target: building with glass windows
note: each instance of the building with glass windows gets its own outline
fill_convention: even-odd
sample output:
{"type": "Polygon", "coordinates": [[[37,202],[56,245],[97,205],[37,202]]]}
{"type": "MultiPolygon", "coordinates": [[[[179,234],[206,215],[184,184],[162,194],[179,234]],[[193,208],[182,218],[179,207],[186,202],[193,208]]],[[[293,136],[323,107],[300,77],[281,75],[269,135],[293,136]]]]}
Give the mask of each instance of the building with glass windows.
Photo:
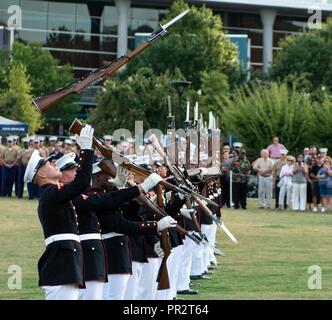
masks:
{"type": "MultiPolygon", "coordinates": [[[[10,15],[8,8],[12,5],[18,5],[22,10],[22,28],[15,30],[15,39],[40,42],[46,50],[63,63],[70,63],[73,67],[77,78],[113,60],[135,46],[135,33],[148,33],[155,29],[167,9],[173,1],[168,0],[25,0],[0,0],[0,25],[6,26],[10,15]]],[[[314,18],[325,20],[332,12],[332,0],[209,0],[201,1],[186,1],[199,6],[204,4],[222,17],[225,29],[231,34],[246,34],[250,40],[250,66],[255,69],[262,68],[266,71],[273,58],[273,54],[279,49],[278,44],[280,40],[287,35],[299,33],[304,28],[309,26],[308,22],[312,21],[317,22],[314,18]]],[[[95,105],[94,100],[86,96],[82,102],[87,105],[95,105]]]]}

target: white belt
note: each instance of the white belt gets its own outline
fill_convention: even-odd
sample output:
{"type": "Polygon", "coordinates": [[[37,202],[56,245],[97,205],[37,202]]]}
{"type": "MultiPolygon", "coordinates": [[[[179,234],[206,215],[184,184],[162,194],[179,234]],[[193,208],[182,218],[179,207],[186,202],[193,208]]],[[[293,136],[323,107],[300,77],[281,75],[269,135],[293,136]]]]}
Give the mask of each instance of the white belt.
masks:
{"type": "Polygon", "coordinates": [[[118,236],[122,236],[125,234],[121,234],[114,232],[109,232],[111,233],[103,234],[101,236],[102,239],[107,239],[112,238],[118,236]]]}
{"type": "Polygon", "coordinates": [[[65,240],[74,240],[78,242],[80,242],[80,239],[78,235],[69,233],[62,233],[64,234],[59,234],[53,235],[45,239],[45,245],[47,246],[53,242],[65,240]]]}
{"type": "Polygon", "coordinates": [[[87,233],[89,234],[84,234],[79,236],[80,241],[89,240],[94,240],[92,239],[101,240],[101,234],[99,233],[87,233]]]}

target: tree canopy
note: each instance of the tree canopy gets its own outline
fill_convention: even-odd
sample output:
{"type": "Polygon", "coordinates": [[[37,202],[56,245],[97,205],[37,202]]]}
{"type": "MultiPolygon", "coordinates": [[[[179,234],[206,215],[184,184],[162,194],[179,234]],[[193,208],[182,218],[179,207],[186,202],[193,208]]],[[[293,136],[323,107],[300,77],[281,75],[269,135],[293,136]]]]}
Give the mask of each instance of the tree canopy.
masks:
{"type": "Polygon", "coordinates": [[[41,115],[31,103],[32,98],[30,93],[31,87],[25,66],[19,63],[12,65],[12,66],[4,81],[6,87],[0,91],[0,114],[15,120],[25,122],[29,124],[29,133],[35,133],[39,129],[41,122],[41,115]]]}
{"type": "MultiPolygon", "coordinates": [[[[33,98],[45,93],[51,93],[67,84],[73,80],[72,68],[68,65],[60,66],[57,60],[47,51],[42,48],[40,44],[34,43],[25,44],[21,42],[17,41],[14,44],[12,54],[12,59],[10,60],[6,52],[2,52],[1,58],[2,62],[0,68],[0,87],[5,88],[5,81],[6,76],[17,63],[24,65],[31,84],[31,95],[33,98]]],[[[47,112],[42,114],[43,125],[47,125],[56,119],[61,119],[61,122],[65,124],[70,124],[75,114],[80,110],[79,106],[73,103],[74,99],[70,98],[65,100],[58,105],[47,112]]]]}
{"type": "Polygon", "coordinates": [[[328,19],[326,23],[322,25],[322,29],[318,29],[306,31],[298,35],[291,35],[282,40],[280,44],[281,50],[271,66],[270,74],[271,80],[286,80],[292,82],[299,78],[305,80],[308,92],[311,91],[321,90],[323,86],[332,90],[332,19],[328,19]]]}
{"type": "Polygon", "coordinates": [[[312,101],[309,96],[294,86],[290,87],[285,83],[279,83],[273,82],[266,85],[260,85],[258,84],[244,87],[236,92],[232,100],[229,100],[224,109],[223,120],[223,125],[226,129],[228,133],[236,133],[238,138],[248,150],[249,155],[258,156],[260,149],[265,148],[271,143],[273,136],[279,136],[281,142],[290,150],[296,152],[302,151],[303,147],[307,146],[315,141],[314,128],[314,120],[315,114],[312,101]]]}

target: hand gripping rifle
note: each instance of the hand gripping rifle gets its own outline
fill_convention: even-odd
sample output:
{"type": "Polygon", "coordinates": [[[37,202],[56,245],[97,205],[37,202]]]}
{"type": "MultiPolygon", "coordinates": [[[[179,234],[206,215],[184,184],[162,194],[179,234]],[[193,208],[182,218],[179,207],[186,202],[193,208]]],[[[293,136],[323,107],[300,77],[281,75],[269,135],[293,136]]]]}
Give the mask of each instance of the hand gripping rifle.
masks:
{"type": "MultiPolygon", "coordinates": [[[[121,164],[121,165],[128,170],[145,178],[147,178],[152,172],[139,166],[124,156],[118,153],[113,152],[110,147],[106,145],[100,140],[93,136],[93,145],[98,148],[101,153],[104,157],[108,159],[112,159],[116,162],[121,164]]],[[[191,197],[195,194],[195,198],[200,198],[206,202],[212,205],[217,206],[215,202],[211,201],[211,200],[193,192],[193,191],[181,188],[170,183],[163,179],[160,183],[163,187],[169,190],[173,190],[177,192],[191,197]]],[[[81,131],[84,126],[78,119],[75,119],[71,125],[69,129],[71,133],[79,135],[81,131]]]]}
{"type": "MultiPolygon", "coordinates": [[[[204,199],[208,199],[200,195],[196,192],[192,191],[190,185],[188,185],[188,180],[183,177],[181,171],[177,167],[173,166],[166,157],[166,164],[169,169],[173,175],[177,184],[183,189],[191,193],[192,198],[197,202],[198,206],[202,209],[203,213],[211,217],[211,219],[215,222],[217,226],[221,228],[232,241],[237,244],[238,243],[236,239],[224,224],[217,216],[213,215],[209,208],[205,204],[201,199],[202,198],[208,203],[213,203],[214,206],[218,206],[217,204],[209,199],[209,202],[204,199]]],[[[154,147],[157,152],[158,152],[160,156],[165,157],[162,147],[160,145],[158,140],[155,135],[151,135],[148,139],[154,147]]]]}
{"type": "Polygon", "coordinates": [[[160,25],[160,27],[151,34],[149,39],[140,46],[128,54],[120,57],[109,64],[98,69],[92,72],[86,77],[81,80],[72,82],[66,86],[60,89],[53,93],[47,95],[43,95],[32,100],[37,109],[41,112],[45,112],[54,106],[58,103],[64,98],[72,94],[79,94],[91,86],[102,81],[108,77],[113,76],[116,72],[118,70],[136,56],[138,55],[151,45],[157,40],[166,34],[166,29],[180,19],[189,12],[190,9],[187,9],[164,25],[160,25]]]}

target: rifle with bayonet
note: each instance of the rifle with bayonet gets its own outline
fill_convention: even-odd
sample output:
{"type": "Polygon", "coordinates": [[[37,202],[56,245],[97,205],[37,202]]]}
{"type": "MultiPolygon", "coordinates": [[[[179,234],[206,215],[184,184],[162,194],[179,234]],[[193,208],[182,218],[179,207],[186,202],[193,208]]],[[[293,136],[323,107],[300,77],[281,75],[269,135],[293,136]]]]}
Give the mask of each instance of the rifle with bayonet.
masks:
{"type": "Polygon", "coordinates": [[[191,167],[190,158],[190,147],[191,142],[190,131],[191,127],[190,114],[190,105],[188,100],[187,105],[187,111],[185,124],[186,140],[185,160],[185,168],[188,169],[191,167]]]}
{"type": "Polygon", "coordinates": [[[45,112],[54,106],[67,96],[74,94],[80,94],[89,87],[98,83],[102,81],[108,77],[113,76],[116,72],[118,70],[126,64],[132,59],[139,54],[149,47],[157,40],[166,34],[166,29],[171,25],[180,19],[189,12],[190,9],[187,9],[170,21],[164,25],[162,25],[150,35],[149,39],[140,46],[131,52],[127,55],[124,55],[113,61],[109,64],[98,69],[92,72],[86,77],[81,80],[73,82],[51,94],[43,95],[32,100],[37,109],[41,112],[45,112]]]}

